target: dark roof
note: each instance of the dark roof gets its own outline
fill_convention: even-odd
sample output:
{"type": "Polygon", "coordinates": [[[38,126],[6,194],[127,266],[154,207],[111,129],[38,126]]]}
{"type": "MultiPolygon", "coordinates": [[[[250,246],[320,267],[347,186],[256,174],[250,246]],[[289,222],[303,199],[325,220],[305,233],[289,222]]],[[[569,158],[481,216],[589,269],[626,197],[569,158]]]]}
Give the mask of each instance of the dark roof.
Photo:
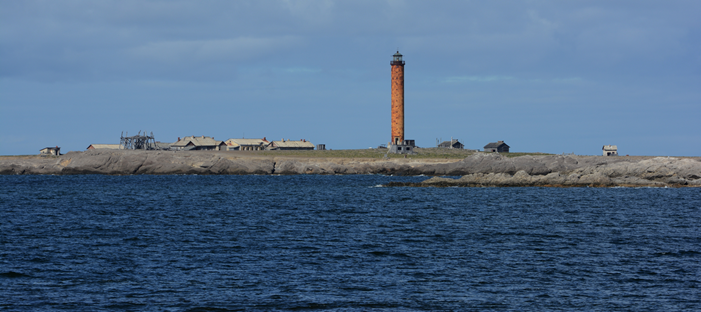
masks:
{"type": "Polygon", "coordinates": [[[492,142],[484,146],[485,149],[490,148],[497,148],[503,146],[509,147],[506,143],[502,142],[501,143],[497,142],[492,142]]]}
{"type": "Polygon", "coordinates": [[[401,58],[402,54],[401,54],[397,51],[398,52],[393,55],[394,56],[400,56],[401,58]]]}
{"type": "Polygon", "coordinates": [[[454,145],[452,146],[459,145],[464,145],[456,139],[451,142],[452,141],[444,141],[439,144],[439,146],[449,146],[454,145]]]}

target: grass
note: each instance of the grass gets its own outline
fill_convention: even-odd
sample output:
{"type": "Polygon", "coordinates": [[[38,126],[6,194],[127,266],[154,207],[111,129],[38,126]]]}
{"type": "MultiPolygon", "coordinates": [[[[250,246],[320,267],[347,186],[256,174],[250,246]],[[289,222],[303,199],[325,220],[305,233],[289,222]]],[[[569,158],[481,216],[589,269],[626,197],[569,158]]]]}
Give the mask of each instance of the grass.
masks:
{"type": "Polygon", "coordinates": [[[536,156],[551,155],[555,155],[553,154],[537,152],[515,152],[513,153],[501,153],[501,155],[510,158],[524,156],[536,156]]]}
{"type": "Polygon", "coordinates": [[[27,159],[36,158],[45,158],[49,157],[54,158],[58,158],[58,156],[54,156],[44,155],[46,156],[38,155],[0,155],[0,158],[23,158],[27,159]]]}
{"type": "MultiPolygon", "coordinates": [[[[386,149],[348,149],[346,150],[331,150],[319,151],[315,150],[311,151],[307,150],[267,151],[256,151],[255,154],[269,156],[293,156],[308,157],[312,158],[316,157],[341,158],[369,158],[382,159],[386,156],[391,159],[404,158],[404,154],[388,154],[386,149]]],[[[462,159],[475,153],[474,151],[461,149],[433,148],[415,148],[416,154],[410,155],[406,155],[406,158],[417,159],[462,159]]],[[[508,157],[515,157],[527,155],[550,155],[542,153],[502,153],[501,155],[508,157]]]]}
{"type": "MultiPolygon", "coordinates": [[[[315,158],[359,158],[382,159],[386,156],[391,159],[405,158],[403,154],[387,154],[387,149],[374,149],[358,149],[326,150],[322,151],[312,150],[258,151],[245,152],[250,155],[273,156],[291,156],[315,158]]],[[[463,159],[475,153],[473,150],[438,148],[415,148],[416,154],[405,156],[409,159],[463,159]]],[[[56,158],[59,156],[19,155],[0,155],[0,158],[7,157],[28,159],[35,158],[56,158]]],[[[544,153],[501,153],[501,155],[509,158],[530,155],[552,155],[544,153]]]]}

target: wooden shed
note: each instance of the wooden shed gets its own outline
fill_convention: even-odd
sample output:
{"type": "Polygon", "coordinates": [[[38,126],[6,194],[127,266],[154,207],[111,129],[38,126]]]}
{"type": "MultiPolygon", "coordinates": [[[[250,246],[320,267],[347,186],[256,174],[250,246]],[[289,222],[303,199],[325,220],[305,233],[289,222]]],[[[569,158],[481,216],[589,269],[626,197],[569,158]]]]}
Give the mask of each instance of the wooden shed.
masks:
{"type": "Polygon", "coordinates": [[[50,156],[48,155],[55,156],[60,156],[60,147],[56,146],[54,147],[46,147],[40,150],[40,155],[45,156],[50,156]]]}
{"type": "Polygon", "coordinates": [[[602,148],[603,156],[616,156],[618,155],[617,146],[615,145],[604,145],[602,148]]]}
{"type": "Polygon", "coordinates": [[[508,153],[510,147],[503,141],[496,141],[498,142],[493,142],[488,144],[484,146],[484,151],[487,152],[496,152],[500,153],[505,152],[503,153],[508,153]]]}
{"type": "Polygon", "coordinates": [[[445,148],[462,149],[464,148],[464,144],[463,144],[456,139],[454,140],[441,142],[437,147],[441,148],[445,148]]]}

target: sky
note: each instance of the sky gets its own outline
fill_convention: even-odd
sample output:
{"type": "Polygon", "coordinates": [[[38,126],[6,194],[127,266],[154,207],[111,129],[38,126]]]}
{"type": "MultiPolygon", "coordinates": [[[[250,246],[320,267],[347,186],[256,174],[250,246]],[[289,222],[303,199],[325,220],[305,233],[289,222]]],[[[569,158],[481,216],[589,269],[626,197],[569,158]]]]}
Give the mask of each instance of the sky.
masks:
{"type": "Polygon", "coordinates": [[[150,1],[18,1],[0,0],[0,155],[31,155],[48,146],[60,146],[62,152],[85,150],[90,144],[118,144],[122,133],[153,132],[157,141],[174,142],[180,137],[203,134],[222,141],[231,138],[304,139],[334,149],[366,149],[390,141],[390,59],[397,50],[405,56],[405,139],[414,139],[419,147],[435,147],[437,139],[458,139],[469,149],[481,149],[488,143],[503,140],[516,152],[574,153],[580,155],[600,155],[602,145],[615,144],[622,155],[701,156],[701,1],[420,1],[382,0],[150,1]]]}

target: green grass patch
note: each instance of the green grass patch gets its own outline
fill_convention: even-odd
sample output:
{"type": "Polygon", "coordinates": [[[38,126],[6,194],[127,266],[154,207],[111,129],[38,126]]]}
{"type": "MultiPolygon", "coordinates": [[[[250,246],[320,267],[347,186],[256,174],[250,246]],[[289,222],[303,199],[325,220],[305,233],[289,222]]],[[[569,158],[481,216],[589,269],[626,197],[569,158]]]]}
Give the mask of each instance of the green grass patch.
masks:
{"type": "Polygon", "coordinates": [[[554,155],[554,154],[535,152],[515,152],[513,153],[500,153],[500,155],[511,158],[515,157],[526,156],[539,156],[550,155],[554,155]]]}
{"type": "Polygon", "coordinates": [[[27,159],[32,158],[36,158],[53,157],[59,157],[57,156],[50,156],[32,155],[0,155],[0,158],[25,158],[27,159]]]}
{"type": "MultiPolygon", "coordinates": [[[[313,151],[306,150],[266,151],[258,151],[253,153],[268,156],[289,156],[329,158],[368,158],[381,159],[385,157],[392,159],[405,158],[404,154],[391,154],[387,153],[387,149],[356,149],[313,151]]],[[[406,158],[415,159],[462,159],[474,154],[474,151],[461,149],[433,148],[415,148],[416,154],[410,155],[406,155],[406,158]]],[[[542,153],[502,153],[501,155],[508,157],[515,157],[527,155],[550,155],[542,153]]]]}

